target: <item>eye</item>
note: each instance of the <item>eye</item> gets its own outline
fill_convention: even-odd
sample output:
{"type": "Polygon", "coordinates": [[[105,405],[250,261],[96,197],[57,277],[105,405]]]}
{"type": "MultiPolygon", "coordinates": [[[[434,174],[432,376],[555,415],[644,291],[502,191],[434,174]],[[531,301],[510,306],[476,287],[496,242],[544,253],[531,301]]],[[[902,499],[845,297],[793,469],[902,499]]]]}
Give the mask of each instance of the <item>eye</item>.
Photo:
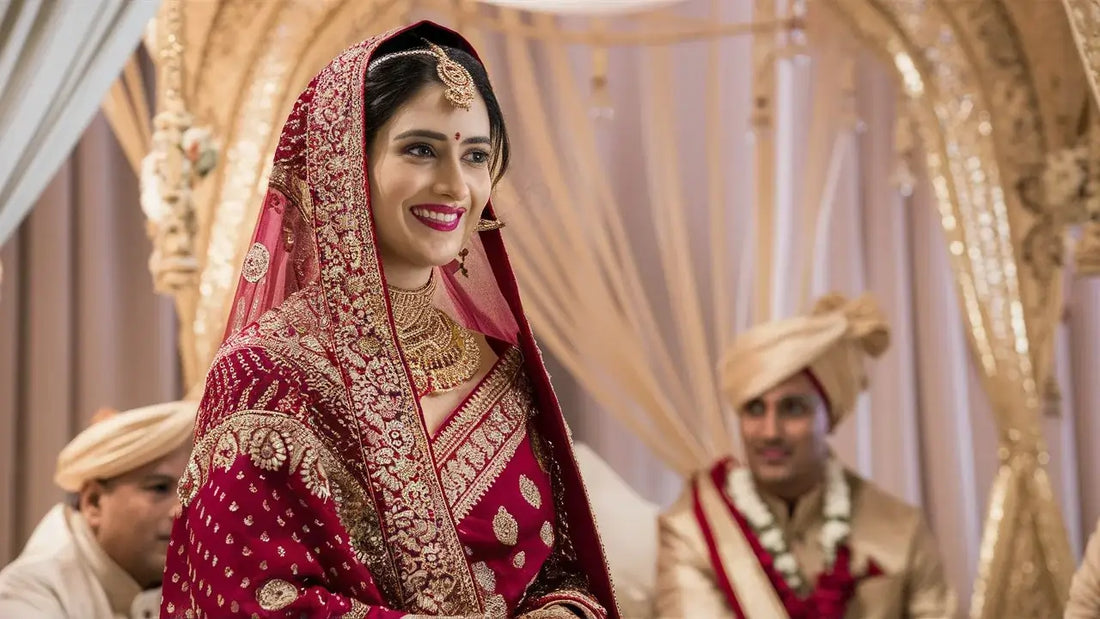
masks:
{"type": "Polygon", "coordinates": [[[435,155],[434,151],[430,145],[422,143],[417,143],[409,146],[405,149],[405,153],[417,158],[427,158],[432,157],[435,155]]]}
{"type": "Polygon", "coordinates": [[[800,398],[790,398],[782,401],[781,406],[781,412],[784,416],[795,417],[801,416],[805,414],[809,411],[809,406],[807,402],[800,398]]]}
{"type": "Polygon", "coordinates": [[[491,157],[490,153],[480,149],[476,149],[466,153],[464,158],[470,163],[477,165],[483,165],[488,163],[491,157]]]}
{"type": "Polygon", "coordinates": [[[171,484],[167,482],[159,482],[147,486],[147,490],[155,494],[162,495],[169,494],[174,490],[171,484]]]}
{"type": "Polygon", "coordinates": [[[765,414],[766,408],[763,402],[759,400],[752,400],[743,407],[742,411],[745,416],[752,417],[759,417],[765,414]]]}

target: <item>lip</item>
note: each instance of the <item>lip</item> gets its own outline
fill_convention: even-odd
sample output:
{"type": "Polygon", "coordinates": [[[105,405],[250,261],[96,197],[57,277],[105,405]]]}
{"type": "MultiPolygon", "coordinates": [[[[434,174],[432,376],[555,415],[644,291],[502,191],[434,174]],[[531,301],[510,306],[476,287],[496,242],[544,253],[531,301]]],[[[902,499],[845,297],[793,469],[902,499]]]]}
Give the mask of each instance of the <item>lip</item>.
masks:
{"type": "Polygon", "coordinates": [[[780,463],[786,460],[790,455],[789,450],[779,447],[767,447],[758,449],[757,452],[761,459],[768,463],[780,463]]]}
{"type": "Polygon", "coordinates": [[[411,206],[409,211],[419,222],[428,227],[441,232],[449,232],[458,228],[466,211],[465,208],[439,204],[419,204],[411,206]]]}

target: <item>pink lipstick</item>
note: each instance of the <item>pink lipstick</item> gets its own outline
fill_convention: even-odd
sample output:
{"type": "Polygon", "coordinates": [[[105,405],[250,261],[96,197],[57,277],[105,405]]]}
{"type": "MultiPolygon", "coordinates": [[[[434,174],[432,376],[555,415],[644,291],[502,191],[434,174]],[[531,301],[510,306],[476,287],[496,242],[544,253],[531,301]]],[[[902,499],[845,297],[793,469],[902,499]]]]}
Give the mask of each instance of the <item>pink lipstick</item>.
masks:
{"type": "Polygon", "coordinates": [[[413,206],[410,210],[413,216],[423,224],[433,229],[444,232],[452,231],[458,228],[462,217],[467,209],[440,204],[420,204],[413,206]]]}

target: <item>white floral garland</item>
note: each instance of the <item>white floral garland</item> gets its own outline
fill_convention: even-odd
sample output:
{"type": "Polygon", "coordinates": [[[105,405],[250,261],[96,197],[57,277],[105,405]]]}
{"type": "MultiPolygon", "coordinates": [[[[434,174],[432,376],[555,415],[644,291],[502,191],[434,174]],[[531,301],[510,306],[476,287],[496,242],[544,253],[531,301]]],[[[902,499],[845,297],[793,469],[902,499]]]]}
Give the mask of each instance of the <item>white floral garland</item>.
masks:
{"type": "MultiPolygon", "coordinates": [[[[787,543],[774,515],[758,493],[750,470],[746,467],[738,467],[730,473],[726,490],[735,507],[749,522],[763,547],[774,559],[774,565],[789,586],[796,591],[801,590],[805,584],[797,561],[787,543]]],[[[841,464],[833,457],[826,462],[824,506],[823,513],[826,520],[820,533],[820,542],[826,557],[826,570],[831,568],[836,558],[838,547],[848,539],[850,532],[851,508],[850,489],[841,464]]]]}

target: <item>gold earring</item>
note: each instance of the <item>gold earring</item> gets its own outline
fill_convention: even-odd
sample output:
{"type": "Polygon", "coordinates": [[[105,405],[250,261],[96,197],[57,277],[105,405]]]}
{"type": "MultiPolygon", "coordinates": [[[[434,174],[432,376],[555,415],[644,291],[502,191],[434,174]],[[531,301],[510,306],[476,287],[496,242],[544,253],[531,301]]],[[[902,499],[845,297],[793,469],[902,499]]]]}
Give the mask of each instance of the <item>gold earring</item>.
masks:
{"type": "Polygon", "coordinates": [[[505,227],[504,223],[498,220],[484,219],[479,219],[476,228],[476,232],[486,232],[501,229],[505,227]]]}
{"type": "Polygon", "coordinates": [[[464,248],[458,253],[459,261],[458,270],[464,277],[468,278],[469,274],[467,269],[465,265],[465,260],[469,253],[469,249],[464,248]]]}

